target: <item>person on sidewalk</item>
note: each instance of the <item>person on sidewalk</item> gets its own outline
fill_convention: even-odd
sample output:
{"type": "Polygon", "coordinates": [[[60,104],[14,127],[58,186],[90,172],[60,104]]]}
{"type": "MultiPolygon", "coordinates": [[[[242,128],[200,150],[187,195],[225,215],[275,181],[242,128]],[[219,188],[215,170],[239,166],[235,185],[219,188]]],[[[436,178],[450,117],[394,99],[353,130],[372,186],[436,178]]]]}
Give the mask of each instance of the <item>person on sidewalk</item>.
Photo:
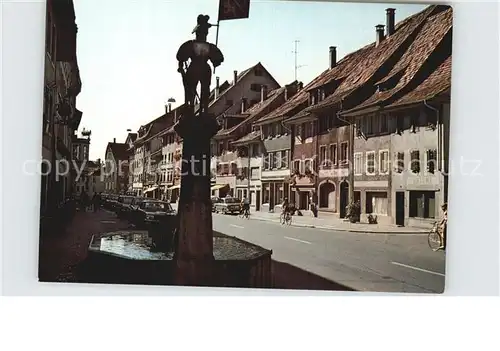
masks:
{"type": "Polygon", "coordinates": [[[443,212],[443,217],[438,226],[440,235],[441,235],[441,243],[442,243],[440,248],[444,249],[446,244],[447,224],[447,203],[444,203],[441,207],[441,208],[443,212]]]}

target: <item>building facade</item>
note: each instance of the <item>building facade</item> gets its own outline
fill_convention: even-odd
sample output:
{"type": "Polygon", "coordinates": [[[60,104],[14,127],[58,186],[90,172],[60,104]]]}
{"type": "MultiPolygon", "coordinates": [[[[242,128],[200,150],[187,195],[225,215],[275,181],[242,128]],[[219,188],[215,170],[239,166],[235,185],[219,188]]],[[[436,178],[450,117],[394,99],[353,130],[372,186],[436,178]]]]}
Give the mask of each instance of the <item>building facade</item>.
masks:
{"type": "Polygon", "coordinates": [[[41,199],[40,208],[42,215],[57,207],[58,202],[62,201],[73,192],[75,172],[71,166],[72,162],[72,138],[80,123],[82,113],[76,109],[76,96],[81,92],[81,83],[78,65],[76,57],[76,41],[77,29],[73,4],[71,0],[58,1],[48,0],[46,7],[46,25],[44,83],[44,91],[42,151],[42,158],[48,161],[41,163],[41,199]],[[58,167],[58,173],[56,176],[56,167],[58,167]],[[49,170],[48,162],[52,166],[49,170]]]}
{"type": "Polygon", "coordinates": [[[211,169],[215,176],[215,183],[212,187],[212,195],[220,197],[228,196],[249,196],[248,189],[248,165],[249,159],[245,156],[249,153],[240,144],[239,153],[233,143],[252,131],[252,122],[261,116],[263,101],[267,99],[266,91],[273,91],[281,86],[260,62],[240,73],[234,71],[233,83],[223,91],[216,85],[215,99],[209,106],[209,113],[214,115],[218,119],[221,129],[212,140],[211,155],[211,169]],[[237,186],[241,191],[236,191],[237,186]]]}

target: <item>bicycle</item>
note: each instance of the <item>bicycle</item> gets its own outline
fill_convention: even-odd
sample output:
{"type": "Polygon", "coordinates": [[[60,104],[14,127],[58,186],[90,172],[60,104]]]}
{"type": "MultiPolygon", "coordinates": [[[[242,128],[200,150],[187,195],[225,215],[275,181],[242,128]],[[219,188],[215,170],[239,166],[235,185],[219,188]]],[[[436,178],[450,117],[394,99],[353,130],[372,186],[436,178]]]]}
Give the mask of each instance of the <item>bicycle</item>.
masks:
{"type": "Polygon", "coordinates": [[[292,214],[291,216],[290,212],[286,211],[287,212],[281,213],[280,218],[280,222],[282,225],[287,224],[287,225],[291,225],[292,221],[292,214]]]}
{"type": "Polygon", "coordinates": [[[428,244],[430,248],[434,251],[438,251],[444,249],[443,244],[443,238],[441,234],[439,232],[439,227],[438,222],[434,222],[433,226],[428,235],[428,244]]]}
{"type": "Polygon", "coordinates": [[[240,211],[239,217],[241,218],[244,218],[249,219],[250,213],[249,209],[243,209],[241,210],[240,211]]]}

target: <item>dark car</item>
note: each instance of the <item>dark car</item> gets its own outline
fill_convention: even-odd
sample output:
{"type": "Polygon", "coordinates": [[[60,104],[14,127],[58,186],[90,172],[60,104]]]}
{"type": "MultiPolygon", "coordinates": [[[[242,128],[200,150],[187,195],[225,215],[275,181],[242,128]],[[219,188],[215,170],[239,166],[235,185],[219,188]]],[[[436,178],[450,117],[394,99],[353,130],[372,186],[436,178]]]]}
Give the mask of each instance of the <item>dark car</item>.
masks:
{"type": "Polygon", "coordinates": [[[175,224],[176,217],[176,211],[172,208],[170,204],[166,202],[157,200],[147,200],[141,202],[138,206],[137,210],[134,211],[135,213],[134,217],[137,225],[143,225],[147,226],[153,224],[170,226],[175,224]]]}
{"type": "Polygon", "coordinates": [[[118,217],[122,218],[126,217],[127,213],[130,209],[129,205],[133,202],[131,201],[135,198],[132,196],[128,196],[120,195],[118,199],[114,209],[118,217]]]}

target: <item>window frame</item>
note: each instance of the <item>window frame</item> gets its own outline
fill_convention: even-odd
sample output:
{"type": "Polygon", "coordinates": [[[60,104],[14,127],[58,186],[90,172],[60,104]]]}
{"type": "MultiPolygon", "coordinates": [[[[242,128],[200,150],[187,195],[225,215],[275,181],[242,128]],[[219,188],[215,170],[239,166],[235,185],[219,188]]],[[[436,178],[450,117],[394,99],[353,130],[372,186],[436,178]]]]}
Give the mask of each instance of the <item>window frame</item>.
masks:
{"type": "Polygon", "coordinates": [[[378,153],[378,171],[380,175],[388,175],[390,172],[390,162],[389,160],[390,154],[388,149],[380,149],[378,153]],[[382,159],[381,161],[382,156],[385,152],[386,156],[385,160],[386,166],[386,170],[384,173],[382,170],[382,159]]]}
{"type": "Polygon", "coordinates": [[[376,174],[377,169],[376,160],[376,152],[374,151],[368,151],[364,154],[366,155],[365,162],[365,171],[366,175],[371,176],[377,175],[376,174]],[[369,172],[370,167],[369,169],[368,163],[369,159],[369,155],[373,155],[373,172],[369,172]]]}

